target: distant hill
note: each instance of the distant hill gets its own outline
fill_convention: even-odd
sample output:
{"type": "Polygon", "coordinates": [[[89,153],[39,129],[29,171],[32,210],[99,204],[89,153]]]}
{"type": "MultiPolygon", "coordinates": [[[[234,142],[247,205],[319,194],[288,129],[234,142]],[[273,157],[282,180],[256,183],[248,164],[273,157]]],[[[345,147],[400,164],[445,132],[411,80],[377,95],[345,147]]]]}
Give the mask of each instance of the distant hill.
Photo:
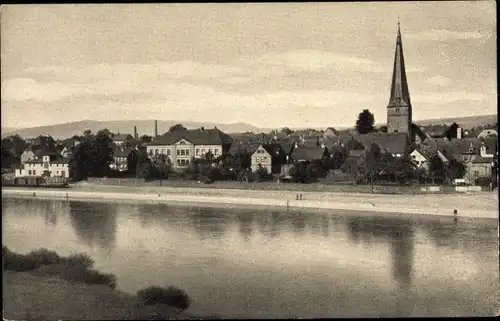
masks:
{"type": "MultiPolygon", "coordinates": [[[[58,124],[54,125],[28,128],[9,130],[6,128],[2,128],[2,137],[10,135],[17,134],[24,138],[36,137],[42,134],[49,135],[55,138],[67,138],[76,135],[81,135],[85,130],[90,129],[93,133],[106,128],[112,132],[117,133],[128,133],[133,134],[134,126],[136,126],[139,136],[146,134],[149,135],[154,135],[154,120],[122,121],[101,121],[85,120],[82,121],[58,124]]],[[[261,129],[251,125],[244,123],[223,124],[179,121],[168,121],[158,120],[158,133],[162,134],[167,131],[172,126],[179,123],[189,129],[193,129],[203,127],[208,128],[212,128],[216,127],[222,131],[228,133],[238,133],[250,131],[257,133],[264,131],[268,132],[271,129],[261,129]]]]}
{"type": "MultiPolygon", "coordinates": [[[[9,135],[18,134],[24,138],[36,137],[42,134],[50,135],[55,138],[67,138],[76,135],[81,135],[85,130],[90,129],[93,133],[106,128],[112,132],[117,133],[128,133],[133,134],[133,127],[136,126],[139,136],[146,134],[153,135],[154,131],[154,120],[103,121],[84,120],[82,121],[59,124],[54,125],[20,129],[2,128],[2,138],[9,135]]],[[[227,133],[241,133],[245,132],[262,133],[260,132],[268,133],[273,129],[267,128],[261,128],[245,123],[223,124],[166,120],[158,120],[158,130],[159,134],[163,134],[172,126],[179,123],[189,129],[193,129],[202,127],[209,128],[216,127],[227,133]]],[[[461,117],[437,119],[417,120],[416,123],[422,126],[433,124],[452,124],[454,121],[464,128],[470,128],[497,122],[497,115],[481,115],[479,116],[461,117]]],[[[337,129],[343,129],[340,125],[337,129]]],[[[379,126],[384,124],[376,124],[379,126]]]]}
{"type": "Polygon", "coordinates": [[[482,125],[493,124],[497,122],[498,116],[495,114],[491,115],[485,115],[464,117],[460,117],[439,119],[431,119],[414,121],[419,125],[424,126],[434,124],[445,124],[450,125],[455,122],[463,128],[469,129],[475,127],[482,125]]]}

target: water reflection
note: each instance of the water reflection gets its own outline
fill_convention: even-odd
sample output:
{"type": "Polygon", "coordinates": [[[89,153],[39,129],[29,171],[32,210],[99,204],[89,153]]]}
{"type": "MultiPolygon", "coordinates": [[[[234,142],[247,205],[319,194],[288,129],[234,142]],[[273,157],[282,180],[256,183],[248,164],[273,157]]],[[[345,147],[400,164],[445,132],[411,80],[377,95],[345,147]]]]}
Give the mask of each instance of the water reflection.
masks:
{"type": "Polygon", "coordinates": [[[392,272],[392,277],[402,286],[407,289],[411,287],[414,245],[414,233],[411,221],[400,219],[389,219],[369,217],[368,218],[359,217],[355,218],[348,218],[348,229],[351,239],[356,242],[362,242],[369,246],[377,241],[381,241],[385,243],[389,243],[391,250],[392,272]]]}
{"type": "Polygon", "coordinates": [[[296,236],[301,236],[304,234],[306,226],[306,220],[305,215],[304,215],[300,213],[299,214],[291,215],[290,218],[292,227],[292,231],[295,237],[296,236]]]}
{"type": "Polygon", "coordinates": [[[77,236],[91,247],[97,246],[103,250],[110,251],[114,248],[116,240],[117,219],[116,204],[100,203],[69,202],[70,213],[69,213],[71,225],[73,226],[77,236]]]}
{"type": "Polygon", "coordinates": [[[192,225],[194,229],[199,235],[201,240],[204,240],[208,238],[212,238],[219,239],[223,237],[227,229],[228,225],[228,216],[221,211],[215,211],[209,208],[198,208],[193,210],[193,212],[190,216],[192,225]]]}
{"type": "Polygon", "coordinates": [[[249,242],[252,236],[253,232],[253,228],[254,214],[250,212],[238,212],[236,216],[238,222],[239,228],[239,233],[243,238],[245,242],[249,242]]]}

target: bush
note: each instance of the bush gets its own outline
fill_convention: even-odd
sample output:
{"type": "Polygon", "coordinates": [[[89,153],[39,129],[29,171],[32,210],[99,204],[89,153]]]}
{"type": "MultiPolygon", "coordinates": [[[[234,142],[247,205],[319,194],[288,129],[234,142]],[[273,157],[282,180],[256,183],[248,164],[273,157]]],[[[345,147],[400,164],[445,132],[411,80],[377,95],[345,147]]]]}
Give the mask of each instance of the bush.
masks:
{"type": "Polygon", "coordinates": [[[156,286],[151,286],[147,288],[139,291],[138,290],[137,296],[142,300],[144,304],[149,305],[159,304],[164,304],[183,310],[188,309],[190,302],[189,296],[182,290],[171,286],[165,288],[156,286]]]}
{"type": "Polygon", "coordinates": [[[42,249],[35,251],[33,251],[25,255],[18,254],[10,251],[7,247],[3,247],[3,266],[5,270],[16,271],[20,272],[33,270],[38,268],[44,265],[57,264],[61,258],[55,252],[49,251],[46,249],[42,249]]]}
{"type": "Polygon", "coordinates": [[[74,254],[67,257],[61,257],[55,252],[44,249],[33,251],[25,255],[15,253],[10,251],[7,247],[3,247],[2,256],[3,254],[3,265],[5,270],[21,272],[37,270],[41,275],[51,275],[58,276],[65,280],[90,284],[101,284],[106,285],[112,288],[116,288],[116,277],[112,274],[101,273],[96,270],[90,268],[94,265],[94,261],[86,254],[74,254]]]}
{"type": "Polygon", "coordinates": [[[90,256],[85,253],[82,253],[78,254],[73,254],[66,258],[61,258],[60,262],[70,266],[81,266],[87,268],[91,268],[93,267],[95,262],[94,261],[90,256]]]}

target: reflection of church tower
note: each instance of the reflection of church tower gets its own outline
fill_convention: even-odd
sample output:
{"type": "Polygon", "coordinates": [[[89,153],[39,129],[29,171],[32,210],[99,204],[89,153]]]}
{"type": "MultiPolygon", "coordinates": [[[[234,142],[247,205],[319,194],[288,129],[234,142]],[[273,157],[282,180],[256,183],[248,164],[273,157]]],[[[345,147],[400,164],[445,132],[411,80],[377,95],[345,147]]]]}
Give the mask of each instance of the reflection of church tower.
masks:
{"type": "Polygon", "coordinates": [[[387,133],[402,132],[409,133],[411,138],[412,109],[406,74],[401,35],[399,21],[398,22],[398,27],[394,63],[390,97],[389,103],[387,107],[387,133]]]}

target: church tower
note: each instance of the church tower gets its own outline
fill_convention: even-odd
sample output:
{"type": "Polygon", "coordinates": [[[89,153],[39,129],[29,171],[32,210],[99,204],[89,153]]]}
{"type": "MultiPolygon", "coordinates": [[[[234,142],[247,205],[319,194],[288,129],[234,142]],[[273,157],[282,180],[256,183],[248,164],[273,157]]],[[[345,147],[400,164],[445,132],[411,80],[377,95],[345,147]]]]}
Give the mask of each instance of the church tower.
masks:
{"type": "Polygon", "coordinates": [[[390,96],[390,100],[387,109],[387,133],[402,132],[408,133],[410,139],[412,136],[411,130],[412,122],[412,108],[408,86],[403,53],[403,48],[400,29],[400,25],[398,20],[398,27],[394,61],[393,72],[390,96]]]}

